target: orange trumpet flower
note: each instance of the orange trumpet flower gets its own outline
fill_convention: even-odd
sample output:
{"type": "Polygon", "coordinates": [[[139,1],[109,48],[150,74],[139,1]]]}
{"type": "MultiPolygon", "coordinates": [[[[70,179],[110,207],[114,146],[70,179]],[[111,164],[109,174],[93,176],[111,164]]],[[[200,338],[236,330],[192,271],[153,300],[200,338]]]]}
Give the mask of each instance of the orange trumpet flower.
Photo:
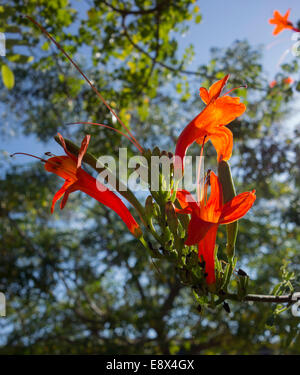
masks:
{"type": "Polygon", "coordinates": [[[297,32],[300,32],[300,30],[294,27],[292,23],[288,19],[290,12],[290,8],[283,17],[276,9],[273,14],[273,19],[270,19],[269,22],[271,24],[277,25],[273,31],[273,35],[277,35],[285,29],[290,29],[297,32]]]}
{"type": "MultiPolygon", "coordinates": [[[[285,77],[287,78],[282,79],[282,83],[287,84],[285,85],[290,85],[294,83],[294,79],[290,77],[285,77]]],[[[277,84],[277,82],[278,81],[274,80],[270,82],[269,86],[270,88],[274,88],[277,84]]]]}
{"type": "Polygon", "coordinates": [[[244,113],[246,106],[240,102],[240,98],[226,95],[220,97],[221,92],[227,82],[229,75],[226,75],[224,78],[216,82],[207,90],[201,86],[200,91],[200,96],[202,100],[206,105],[203,111],[194,118],[185,128],[179,136],[176,147],[175,156],[180,157],[175,160],[175,164],[178,168],[178,161],[180,161],[182,170],[186,152],[189,146],[195,141],[200,144],[206,143],[209,139],[216,149],[218,156],[218,161],[223,160],[227,161],[231,158],[233,143],[233,136],[231,131],[225,126],[244,113]]]}
{"type": "Polygon", "coordinates": [[[283,83],[287,84],[288,85],[294,84],[292,83],[294,82],[293,78],[289,77],[283,79],[283,83]]]}
{"type": "Polygon", "coordinates": [[[63,137],[58,133],[59,138],[67,156],[54,156],[45,161],[45,171],[52,172],[66,180],[61,188],[56,193],[53,198],[51,209],[51,213],[53,213],[56,202],[63,196],[61,203],[60,208],[63,209],[68,199],[70,193],[79,190],[87,194],[106,206],[110,208],[117,213],[124,222],[132,234],[137,237],[141,237],[141,231],[139,226],[128,209],[117,195],[112,192],[81,168],[82,159],[87,149],[91,135],[87,135],[82,142],[79,153],[77,157],[68,151],[63,137]]]}
{"type": "Polygon", "coordinates": [[[215,265],[214,256],[217,231],[220,224],[228,224],[237,221],[247,213],[252,206],[256,198],[255,191],[241,193],[225,204],[223,204],[223,195],[221,183],[216,175],[211,171],[206,180],[202,192],[200,202],[196,202],[190,193],[184,190],[177,192],[177,199],[183,209],[177,209],[178,214],[191,214],[191,219],[188,228],[188,235],[185,244],[189,246],[198,244],[198,251],[199,259],[205,261],[206,283],[211,284],[215,283],[215,265]],[[207,194],[209,185],[211,188],[210,196],[207,200],[207,194]]]}

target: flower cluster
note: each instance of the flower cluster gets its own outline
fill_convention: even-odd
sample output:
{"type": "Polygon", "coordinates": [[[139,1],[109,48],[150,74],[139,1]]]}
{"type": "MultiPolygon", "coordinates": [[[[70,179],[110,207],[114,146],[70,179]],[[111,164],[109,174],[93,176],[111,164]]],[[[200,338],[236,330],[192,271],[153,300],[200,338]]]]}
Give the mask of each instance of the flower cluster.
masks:
{"type": "MultiPolygon", "coordinates": [[[[194,200],[189,192],[185,191],[177,191],[177,198],[182,208],[176,211],[180,214],[191,214],[191,219],[188,228],[188,233],[185,244],[189,246],[194,245],[198,245],[198,255],[200,260],[204,260],[205,264],[206,281],[209,285],[215,283],[215,244],[217,231],[219,224],[228,224],[236,221],[245,215],[252,206],[256,198],[254,191],[240,194],[235,196],[224,204],[223,189],[219,179],[213,172],[209,171],[201,190],[198,195],[198,201],[194,200]],[[210,185],[210,195],[208,199],[208,189],[210,185]]],[[[217,152],[219,164],[226,162],[231,157],[233,145],[233,136],[230,130],[224,126],[231,122],[237,117],[244,113],[246,108],[244,104],[240,102],[240,98],[226,95],[220,96],[223,89],[230,75],[226,75],[223,79],[219,80],[210,87],[209,91],[202,87],[200,91],[201,98],[206,105],[203,111],[189,123],[179,136],[175,154],[181,158],[185,156],[188,147],[195,141],[203,146],[207,139],[211,141],[217,152]]]]}
{"type": "Polygon", "coordinates": [[[273,14],[273,18],[269,20],[269,23],[275,25],[275,29],[273,31],[273,35],[277,35],[283,31],[284,29],[288,29],[292,30],[296,32],[300,32],[300,30],[294,26],[292,22],[288,20],[290,13],[290,8],[283,17],[279,12],[280,11],[275,10],[273,14]]]}
{"type": "MultiPolygon", "coordinates": [[[[87,134],[79,147],[59,134],[56,139],[64,150],[65,155],[49,157],[47,160],[33,156],[45,163],[45,170],[57,175],[65,180],[64,184],[54,195],[50,209],[53,214],[56,202],[61,199],[60,209],[64,208],[70,194],[79,190],[114,211],[122,220],[130,231],[145,247],[153,258],[164,258],[174,262],[182,282],[191,286],[198,297],[211,293],[218,294],[220,303],[224,301],[230,277],[236,264],[234,251],[238,227],[237,222],[250,210],[256,199],[255,190],[236,194],[228,162],[232,156],[233,146],[233,135],[227,126],[246,111],[246,107],[239,98],[229,95],[235,88],[222,95],[229,78],[228,74],[216,82],[208,89],[200,87],[200,96],[206,107],[184,127],[176,142],[174,156],[171,152],[161,151],[156,147],[152,150],[143,148],[131,132],[67,53],[42,26],[30,17],[26,17],[38,26],[63,53],[79,72],[99,98],[125,130],[124,133],[112,126],[95,123],[84,122],[84,124],[101,126],[122,134],[131,142],[150,165],[152,156],[166,157],[171,161],[170,182],[166,183],[165,178],[158,165],[159,185],[158,191],[151,188],[151,181],[148,186],[150,194],[143,206],[130,190],[126,191],[119,189],[121,181],[117,185],[116,191],[122,195],[133,208],[140,219],[138,223],[130,211],[117,194],[102,184],[82,167],[83,161],[99,171],[96,160],[87,150],[91,138],[87,134]],[[210,168],[201,179],[199,172],[197,180],[197,198],[178,185],[185,170],[185,157],[190,146],[195,142],[200,145],[200,156],[203,155],[205,145],[209,140],[212,144],[217,154],[218,173],[214,173],[210,168]],[[221,224],[226,225],[227,237],[226,253],[228,262],[224,268],[218,258],[216,241],[218,228],[221,224]],[[153,237],[159,247],[153,245],[151,241],[143,239],[145,234],[153,237]]],[[[273,35],[278,35],[284,28],[299,32],[288,19],[289,11],[283,16],[276,10],[270,23],[276,25],[273,35]]],[[[241,270],[237,296],[242,299],[246,289],[247,275],[241,270]]],[[[289,76],[282,81],[288,85],[293,83],[289,76]]],[[[146,168],[146,175],[151,179],[151,173],[146,168]]],[[[273,87],[278,83],[274,81],[269,85],[273,87]]]]}
{"type": "MultiPolygon", "coordinates": [[[[215,253],[217,229],[220,224],[229,224],[235,222],[244,216],[252,206],[256,198],[254,191],[239,194],[235,196],[235,192],[226,197],[223,190],[227,190],[232,178],[220,178],[210,169],[206,174],[204,183],[198,182],[197,200],[186,190],[176,188],[176,179],[170,191],[164,192],[161,185],[158,192],[150,191],[159,208],[152,205],[149,215],[149,205],[144,209],[137,210],[143,222],[150,231],[163,246],[170,245],[168,251],[176,253],[178,260],[180,250],[196,245],[198,249],[199,264],[203,265],[206,283],[210,285],[216,283],[215,268],[216,251],[215,253]],[[163,227],[161,236],[157,235],[151,219],[154,215],[155,210],[159,212],[158,222],[163,227]],[[178,222],[177,215],[187,217],[186,226],[182,228],[181,235],[177,234],[178,222]],[[174,222],[176,227],[172,237],[165,233],[169,230],[165,226],[170,227],[170,232],[174,231],[174,222]],[[179,246],[177,237],[183,241],[179,246]]],[[[228,80],[229,74],[222,79],[216,82],[207,90],[201,86],[200,96],[206,106],[183,130],[178,139],[175,150],[175,155],[169,154],[174,160],[173,172],[175,176],[177,169],[184,173],[184,158],[190,145],[195,142],[201,144],[201,156],[206,142],[210,140],[216,150],[220,174],[232,154],[233,142],[233,136],[231,132],[226,126],[245,112],[246,108],[238,97],[232,97],[227,94],[221,96],[222,91],[228,80]]],[[[64,208],[67,202],[69,194],[79,190],[116,212],[126,225],[130,232],[147,247],[149,246],[144,240],[140,226],[134,218],[127,207],[118,196],[84,170],[81,165],[86,155],[90,137],[86,136],[77,150],[71,152],[62,136],[58,133],[58,140],[66,155],[51,157],[47,160],[41,159],[45,164],[46,171],[56,174],[66,181],[53,197],[51,210],[53,214],[55,203],[62,198],[60,208],[64,208]]],[[[146,156],[152,155],[150,150],[144,151],[139,144],[138,148],[146,156]]],[[[151,256],[159,256],[153,250],[150,245],[151,256]]],[[[137,209],[138,207],[126,196],[128,200],[137,209]]]]}
{"type": "MultiPolygon", "coordinates": [[[[284,30],[290,30],[297,33],[300,33],[300,29],[294,26],[292,22],[288,20],[290,14],[290,10],[289,8],[285,14],[286,15],[281,15],[279,11],[277,10],[274,11],[272,19],[269,19],[269,23],[273,25],[275,25],[275,27],[273,31],[273,35],[275,36],[282,32],[284,30]]],[[[281,82],[279,82],[275,79],[273,80],[269,83],[269,87],[272,89],[279,84],[283,84],[284,86],[288,87],[293,84],[294,80],[290,77],[286,77],[282,79],[281,78],[281,82]]],[[[286,54],[286,51],[285,51],[280,59],[278,63],[278,67],[279,66],[286,54]]],[[[297,40],[297,35],[294,34],[292,38],[293,39],[295,35],[297,40]]],[[[287,52],[289,52],[288,48],[287,52]]]]}

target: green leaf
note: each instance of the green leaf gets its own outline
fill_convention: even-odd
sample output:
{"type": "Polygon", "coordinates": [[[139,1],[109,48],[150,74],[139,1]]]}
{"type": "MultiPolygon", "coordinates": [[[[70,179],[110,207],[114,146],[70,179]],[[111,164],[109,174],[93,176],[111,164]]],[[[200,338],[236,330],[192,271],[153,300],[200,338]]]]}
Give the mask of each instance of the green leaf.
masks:
{"type": "Polygon", "coordinates": [[[197,15],[195,18],[195,23],[197,24],[201,22],[202,18],[202,16],[201,15],[197,15]]]}
{"type": "Polygon", "coordinates": [[[277,284],[273,289],[271,293],[273,295],[277,295],[277,293],[279,290],[282,284],[281,282],[277,284]]]}
{"type": "Polygon", "coordinates": [[[44,51],[48,51],[50,47],[50,44],[48,42],[44,42],[42,46],[41,47],[42,50],[44,51]]]}
{"type": "Polygon", "coordinates": [[[31,62],[35,59],[34,58],[33,56],[28,56],[20,54],[13,54],[15,55],[7,56],[7,59],[12,62],[23,64],[31,62]]]}
{"type": "Polygon", "coordinates": [[[14,80],[14,75],[12,71],[8,66],[4,64],[1,68],[2,78],[4,84],[8,89],[12,89],[14,86],[15,81],[14,80]]]}

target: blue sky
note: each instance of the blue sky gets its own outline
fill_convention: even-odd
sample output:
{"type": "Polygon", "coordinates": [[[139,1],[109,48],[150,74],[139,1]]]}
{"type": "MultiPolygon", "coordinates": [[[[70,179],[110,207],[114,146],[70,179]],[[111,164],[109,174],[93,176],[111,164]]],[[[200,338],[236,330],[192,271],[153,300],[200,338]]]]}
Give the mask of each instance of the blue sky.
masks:
{"type": "MultiPolygon", "coordinates": [[[[184,39],[186,39],[185,44],[193,43],[197,52],[195,63],[205,63],[209,57],[209,49],[212,47],[229,47],[235,39],[246,39],[254,46],[262,45],[266,46],[274,44],[271,48],[264,49],[264,61],[265,69],[269,72],[271,78],[276,72],[277,68],[276,66],[283,52],[292,45],[291,37],[292,33],[289,31],[285,31],[275,37],[272,34],[274,26],[269,24],[268,20],[272,17],[275,8],[283,15],[291,7],[291,12],[290,17],[291,21],[296,23],[300,18],[300,0],[254,0],[250,1],[232,0],[222,0],[208,1],[200,0],[196,2],[199,6],[202,14],[202,22],[192,27],[184,39]]],[[[286,59],[291,58],[291,53],[286,59]]]]}
{"type": "MultiPolygon", "coordinates": [[[[277,64],[284,51],[292,45],[291,36],[291,31],[285,31],[276,37],[272,35],[273,26],[268,23],[268,19],[272,16],[274,9],[278,9],[281,13],[285,13],[288,8],[292,8],[290,18],[292,22],[296,22],[300,17],[300,0],[254,0],[250,1],[232,0],[218,0],[210,1],[198,0],[197,4],[200,8],[202,16],[202,23],[192,26],[189,32],[184,37],[179,40],[181,50],[192,42],[195,46],[196,56],[190,67],[191,69],[199,64],[206,63],[209,58],[209,51],[211,47],[229,47],[235,39],[248,39],[252,46],[265,45],[263,46],[270,46],[264,49],[264,66],[270,80],[274,77],[278,68],[277,64]]],[[[23,136],[15,137],[17,136],[6,137],[0,140],[0,161],[3,160],[3,156],[17,151],[31,152],[41,156],[44,151],[44,145],[33,136],[27,137],[23,136]]],[[[51,150],[53,153],[60,152],[59,148],[53,140],[47,146],[47,151],[51,150]]],[[[76,8],[81,6],[82,1],[76,1],[73,6],[76,8]]],[[[285,61],[289,61],[292,57],[290,52],[286,57],[285,61]]],[[[15,159],[9,161],[14,163],[19,162],[15,159]]],[[[27,162],[27,159],[22,158],[22,162],[27,162]]]]}

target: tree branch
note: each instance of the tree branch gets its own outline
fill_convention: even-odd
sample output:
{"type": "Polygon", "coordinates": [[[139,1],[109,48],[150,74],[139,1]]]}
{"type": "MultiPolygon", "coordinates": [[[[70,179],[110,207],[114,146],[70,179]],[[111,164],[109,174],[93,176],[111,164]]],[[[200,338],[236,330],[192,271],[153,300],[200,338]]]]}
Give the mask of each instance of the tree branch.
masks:
{"type": "Polygon", "coordinates": [[[172,309],[175,298],[177,297],[180,292],[182,285],[176,281],[171,285],[171,287],[169,293],[163,304],[161,308],[160,315],[163,318],[167,313],[170,309],[172,309]]]}
{"type": "Polygon", "coordinates": [[[189,75],[193,75],[202,76],[200,72],[185,70],[180,67],[182,66],[177,67],[173,67],[158,60],[154,57],[153,57],[146,51],[132,40],[131,36],[129,35],[128,30],[125,23],[125,15],[122,19],[122,25],[124,33],[128,40],[132,45],[134,47],[141,53],[145,55],[152,60],[152,62],[161,66],[169,70],[177,73],[181,73],[189,75]]]}
{"type": "Polygon", "coordinates": [[[146,9],[133,10],[116,8],[116,7],[109,3],[108,1],[104,0],[103,1],[103,3],[108,7],[118,13],[124,16],[131,15],[138,15],[149,14],[161,9],[161,8],[165,5],[164,2],[152,8],[146,9]]]}
{"type": "MultiPolygon", "coordinates": [[[[300,292],[295,292],[297,293],[290,293],[292,294],[278,296],[272,295],[263,295],[249,294],[245,296],[242,300],[245,301],[260,302],[273,303],[291,303],[291,304],[295,303],[300,300],[300,292]]],[[[234,300],[237,301],[241,299],[235,294],[226,294],[226,299],[234,300]]]]}

